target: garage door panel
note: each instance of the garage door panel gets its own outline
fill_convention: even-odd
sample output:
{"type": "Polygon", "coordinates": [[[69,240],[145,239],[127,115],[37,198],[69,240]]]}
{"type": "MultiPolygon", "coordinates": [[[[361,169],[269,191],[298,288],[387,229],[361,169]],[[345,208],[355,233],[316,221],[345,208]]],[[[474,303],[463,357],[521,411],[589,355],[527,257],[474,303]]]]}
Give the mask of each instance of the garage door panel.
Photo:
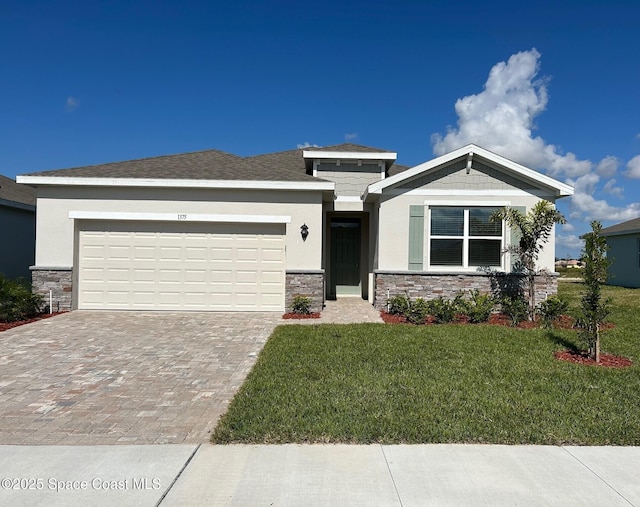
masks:
{"type": "Polygon", "coordinates": [[[135,290],[132,294],[132,304],[137,307],[153,308],[155,296],[155,291],[147,291],[135,290]]]}
{"type": "Polygon", "coordinates": [[[280,271],[262,271],[260,274],[261,278],[260,280],[262,284],[271,285],[275,285],[279,287],[283,287],[282,277],[280,271]]]}
{"type": "Polygon", "coordinates": [[[210,247],[211,259],[213,261],[222,261],[233,262],[233,249],[230,247],[210,247]]]}
{"type": "Polygon", "coordinates": [[[185,261],[198,262],[208,262],[208,249],[205,247],[200,247],[186,246],[184,252],[185,250],[185,261]]]}
{"type": "Polygon", "coordinates": [[[156,248],[155,245],[145,245],[137,244],[131,248],[133,248],[132,256],[134,260],[147,261],[155,261],[157,256],[156,248]]]}
{"type": "Polygon", "coordinates": [[[233,224],[87,221],[81,223],[79,238],[79,283],[78,308],[188,310],[257,310],[284,311],[284,224],[233,224]]]}
{"type": "Polygon", "coordinates": [[[122,269],[116,268],[108,268],[106,275],[108,278],[109,282],[118,283],[130,283],[130,270],[127,268],[122,269]]]}
{"type": "Polygon", "coordinates": [[[249,271],[236,271],[236,283],[251,283],[257,286],[258,282],[259,275],[257,271],[253,270],[249,271]]]}
{"type": "Polygon", "coordinates": [[[129,245],[109,245],[106,252],[107,260],[124,260],[128,262],[131,256],[130,249],[129,245]]]}

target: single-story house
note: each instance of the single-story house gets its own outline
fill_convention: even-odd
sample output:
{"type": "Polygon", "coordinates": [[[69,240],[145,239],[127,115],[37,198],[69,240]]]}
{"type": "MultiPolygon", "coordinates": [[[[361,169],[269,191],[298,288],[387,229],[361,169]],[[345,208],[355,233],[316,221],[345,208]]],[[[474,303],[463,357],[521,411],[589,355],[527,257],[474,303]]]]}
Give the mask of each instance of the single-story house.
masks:
{"type": "Polygon", "coordinates": [[[609,248],[607,255],[612,261],[609,271],[609,279],[608,283],[611,285],[640,288],[640,218],[636,218],[628,221],[605,228],[601,229],[601,236],[605,237],[609,248]]]}
{"type": "Polygon", "coordinates": [[[29,268],[34,263],[35,253],[36,191],[31,187],[19,184],[9,177],[0,175],[0,238],[2,238],[2,246],[0,250],[0,273],[7,278],[23,278],[30,281],[31,276],[29,268]]]}
{"type": "Polygon", "coordinates": [[[583,267],[583,265],[581,261],[574,259],[569,259],[567,260],[560,260],[555,262],[555,267],[558,268],[570,268],[579,269],[583,267]]]}
{"type": "MultiPolygon", "coordinates": [[[[469,145],[414,167],[396,165],[397,153],[350,143],[321,148],[316,147],[245,157],[214,150],[21,175],[17,180],[38,189],[36,261],[32,269],[34,288],[47,293],[51,288],[61,308],[77,309],[232,311],[286,311],[296,294],[311,297],[313,310],[320,310],[326,298],[358,296],[382,309],[389,295],[408,292],[411,296],[436,297],[474,288],[490,290],[491,272],[511,272],[513,259],[502,252],[512,235],[505,223],[489,223],[489,217],[497,208],[510,205],[526,211],[541,199],[552,201],[572,194],[574,188],[475,145],[469,145]]],[[[555,248],[552,238],[539,258],[539,267],[553,273],[555,248]]],[[[556,277],[547,277],[540,288],[541,298],[557,289],[556,277]]]]}

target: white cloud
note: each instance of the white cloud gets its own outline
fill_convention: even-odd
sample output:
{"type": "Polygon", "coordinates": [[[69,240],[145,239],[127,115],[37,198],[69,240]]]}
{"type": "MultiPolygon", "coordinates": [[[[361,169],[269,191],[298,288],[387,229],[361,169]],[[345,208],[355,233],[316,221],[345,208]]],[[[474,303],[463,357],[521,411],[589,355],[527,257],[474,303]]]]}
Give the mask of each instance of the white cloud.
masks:
{"type": "Polygon", "coordinates": [[[535,49],[512,55],[507,62],[499,62],[491,70],[482,92],[459,99],[454,106],[458,117],[457,128],[448,127],[446,135],[433,134],[434,153],[438,156],[469,143],[474,143],[533,168],[547,171],[552,177],[578,177],[593,170],[593,164],[586,160],[580,160],[572,153],[561,154],[559,148],[551,144],[547,144],[542,138],[533,136],[534,119],[546,109],[548,98],[546,85],[547,79],[538,79],[540,53],[535,49]]]}
{"type": "Polygon", "coordinates": [[[640,179],[640,154],[631,159],[627,164],[627,170],[624,174],[629,178],[640,179]]]}
{"type": "Polygon", "coordinates": [[[571,232],[575,231],[575,226],[572,224],[568,222],[565,224],[564,224],[561,226],[563,231],[566,232],[571,232]]]}
{"type": "MultiPolygon", "coordinates": [[[[620,221],[632,219],[640,215],[640,202],[632,203],[624,207],[616,207],[594,197],[601,177],[610,179],[602,187],[603,192],[622,198],[623,188],[615,186],[615,176],[620,166],[620,160],[610,155],[604,158],[596,165],[588,160],[581,160],[572,152],[563,153],[556,145],[547,143],[542,137],[534,135],[536,117],[546,109],[548,102],[547,79],[538,77],[540,69],[540,54],[535,48],[512,55],[507,62],[500,62],[493,66],[481,92],[458,99],[455,108],[458,118],[457,127],[448,127],[445,135],[437,133],[432,135],[433,150],[437,156],[470,143],[474,143],[532,168],[543,171],[556,178],[565,180],[575,186],[575,192],[571,199],[570,219],[577,221],[603,220],[610,221],[620,221]]],[[[628,162],[625,176],[640,179],[640,155],[628,162]]],[[[557,236],[569,246],[576,241],[574,236],[557,236]]]]}
{"type": "Polygon", "coordinates": [[[348,141],[353,141],[357,139],[358,139],[358,133],[346,133],[344,137],[345,141],[350,142],[348,141]]]}
{"type": "Polygon", "coordinates": [[[607,156],[600,161],[596,167],[597,173],[604,177],[611,177],[615,175],[621,162],[616,157],[612,156],[607,156]]]}
{"type": "Polygon", "coordinates": [[[305,143],[297,144],[297,149],[316,148],[322,147],[316,144],[312,144],[308,142],[303,142],[305,143]]]}
{"type": "Polygon", "coordinates": [[[65,106],[65,110],[68,112],[72,112],[73,111],[79,107],[79,100],[71,96],[69,96],[66,100],[65,106]]]}
{"type": "Polygon", "coordinates": [[[613,195],[619,198],[623,198],[623,188],[615,186],[616,180],[617,179],[610,179],[603,187],[603,191],[606,193],[613,195]]]}
{"type": "Polygon", "coordinates": [[[582,249],[584,245],[584,241],[576,235],[568,235],[556,234],[556,256],[561,255],[562,250],[568,249],[573,251],[582,249]]]}
{"type": "Polygon", "coordinates": [[[571,205],[574,211],[571,216],[573,218],[581,217],[586,221],[594,220],[609,221],[626,221],[637,217],[640,213],[640,202],[630,204],[625,207],[615,207],[610,205],[604,200],[596,200],[593,195],[600,178],[596,173],[591,173],[582,176],[573,181],[569,180],[569,183],[574,186],[575,192],[573,196],[571,205]]]}

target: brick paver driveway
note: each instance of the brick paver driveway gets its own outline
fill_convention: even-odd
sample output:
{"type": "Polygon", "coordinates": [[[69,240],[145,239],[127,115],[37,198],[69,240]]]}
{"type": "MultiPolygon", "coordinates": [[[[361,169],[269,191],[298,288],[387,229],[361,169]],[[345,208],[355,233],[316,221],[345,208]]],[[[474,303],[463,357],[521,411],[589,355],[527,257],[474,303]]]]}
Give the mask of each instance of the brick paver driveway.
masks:
{"type": "Polygon", "coordinates": [[[279,314],[103,312],[76,311],[40,321],[0,333],[0,444],[104,444],[193,443],[206,442],[218,419],[245,378],[266,340],[280,320],[279,314]]]}

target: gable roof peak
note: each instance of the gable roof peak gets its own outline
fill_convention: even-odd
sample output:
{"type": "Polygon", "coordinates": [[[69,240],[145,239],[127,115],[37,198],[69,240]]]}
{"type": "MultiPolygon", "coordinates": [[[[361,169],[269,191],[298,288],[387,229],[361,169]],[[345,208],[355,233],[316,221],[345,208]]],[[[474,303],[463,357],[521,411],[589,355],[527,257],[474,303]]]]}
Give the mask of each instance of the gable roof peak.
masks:
{"type": "Polygon", "coordinates": [[[436,171],[445,166],[468,155],[468,164],[472,164],[472,159],[477,156],[494,166],[513,175],[518,178],[532,182],[536,185],[551,190],[556,197],[573,195],[574,191],[573,187],[541,173],[474,144],[471,143],[444,154],[393,176],[372,184],[368,187],[367,194],[380,194],[386,189],[400,184],[408,180],[436,171]]]}

